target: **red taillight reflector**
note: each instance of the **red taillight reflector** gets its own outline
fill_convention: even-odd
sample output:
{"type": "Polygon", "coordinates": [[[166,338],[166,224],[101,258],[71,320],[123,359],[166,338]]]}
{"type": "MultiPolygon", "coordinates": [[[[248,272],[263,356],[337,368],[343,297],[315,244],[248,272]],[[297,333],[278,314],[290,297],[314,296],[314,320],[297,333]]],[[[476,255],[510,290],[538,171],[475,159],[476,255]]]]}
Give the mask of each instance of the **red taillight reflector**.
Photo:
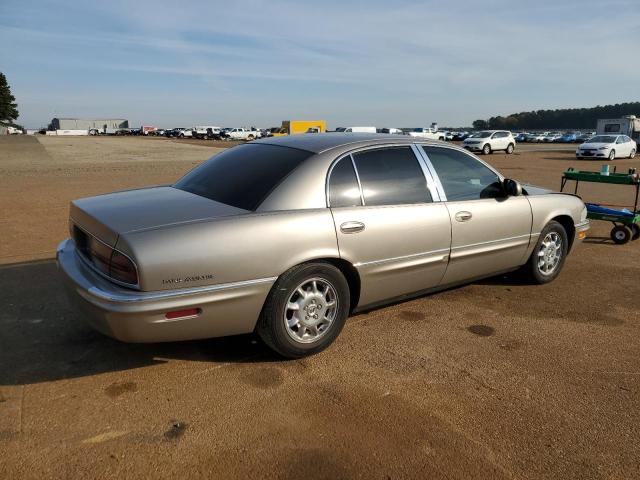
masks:
{"type": "Polygon", "coordinates": [[[175,319],[189,317],[193,317],[198,315],[201,313],[201,309],[197,308],[191,308],[193,309],[188,309],[176,311],[168,312],[165,314],[165,318],[170,320],[175,319]]]}

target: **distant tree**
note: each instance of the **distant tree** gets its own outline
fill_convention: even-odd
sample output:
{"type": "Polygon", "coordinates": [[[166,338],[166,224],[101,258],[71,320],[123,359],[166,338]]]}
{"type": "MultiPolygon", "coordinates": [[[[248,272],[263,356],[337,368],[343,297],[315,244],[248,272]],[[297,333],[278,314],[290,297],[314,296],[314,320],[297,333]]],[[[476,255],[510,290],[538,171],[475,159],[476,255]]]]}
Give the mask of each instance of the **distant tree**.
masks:
{"type": "Polygon", "coordinates": [[[498,129],[540,129],[544,128],[555,129],[594,129],[599,118],[616,118],[628,115],[635,115],[640,116],[640,102],[630,102],[626,103],[588,108],[559,109],[551,110],[543,110],[515,113],[506,117],[500,116],[492,117],[487,120],[477,120],[473,122],[474,128],[481,129],[493,128],[498,129]]]}
{"type": "Polygon", "coordinates": [[[11,124],[19,117],[19,113],[17,109],[17,105],[15,102],[15,98],[11,93],[10,87],[4,74],[0,71],[0,122],[11,124]]]}

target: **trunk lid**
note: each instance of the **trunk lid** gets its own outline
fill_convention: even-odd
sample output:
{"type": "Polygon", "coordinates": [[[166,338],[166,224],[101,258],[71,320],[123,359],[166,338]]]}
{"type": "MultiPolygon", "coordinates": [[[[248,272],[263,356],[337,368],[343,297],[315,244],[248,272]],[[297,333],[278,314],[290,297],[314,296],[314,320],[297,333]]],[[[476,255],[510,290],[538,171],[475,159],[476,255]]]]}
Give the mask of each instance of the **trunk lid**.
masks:
{"type": "Polygon", "coordinates": [[[181,190],[168,186],[162,186],[125,191],[85,198],[73,201],[70,208],[70,220],[77,226],[114,248],[119,235],[136,231],[152,229],[182,223],[249,213],[245,210],[224,204],[181,190]]]}

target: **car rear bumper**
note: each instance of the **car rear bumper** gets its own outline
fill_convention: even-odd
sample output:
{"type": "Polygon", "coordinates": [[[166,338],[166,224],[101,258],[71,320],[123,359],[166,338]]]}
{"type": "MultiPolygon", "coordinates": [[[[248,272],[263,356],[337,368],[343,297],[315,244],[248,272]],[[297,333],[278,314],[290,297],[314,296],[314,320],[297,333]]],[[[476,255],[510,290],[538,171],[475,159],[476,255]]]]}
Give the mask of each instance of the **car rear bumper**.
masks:
{"type": "Polygon", "coordinates": [[[83,319],[101,333],[125,342],[156,342],[198,339],[248,333],[253,331],[264,302],[276,277],[224,284],[165,291],[141,292],[120,287],[97,275],[80,259],[72,239],[67,239],[59,245],[56,256],[58,267],[62,275],[66,289],[73,304],[78,307],[83,319]],[[198,313],[173,319],[166,319],[166,313],[197,308],[198,313]]]}

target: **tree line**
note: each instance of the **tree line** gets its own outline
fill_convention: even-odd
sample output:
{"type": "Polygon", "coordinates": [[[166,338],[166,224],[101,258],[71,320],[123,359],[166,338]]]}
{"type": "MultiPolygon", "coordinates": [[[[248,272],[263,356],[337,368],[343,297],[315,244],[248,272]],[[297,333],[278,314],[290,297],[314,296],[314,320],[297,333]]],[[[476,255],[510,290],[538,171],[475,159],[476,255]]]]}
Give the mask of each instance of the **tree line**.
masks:
{"type": "Polygon", "coordinates": [[[597,120],[603,118],[617,118],[628,115],[635,115],[640,116],[640,102],[629,102],[620,104],[581,108],[542,110],[516,113],[506,116],[500,116],[492,117],[487,120],[476,120],[472,123],[475,129],[505,129],[509,130],[528,129],[595,129],[597,120]]]}
{"type": "Polygon", "coordinates": [[[5,75],[0,71],[0,124],[5,124],[12,125],[19,115],[15,101],[15,97],[11,93],[11,91],[5,75]]]}

